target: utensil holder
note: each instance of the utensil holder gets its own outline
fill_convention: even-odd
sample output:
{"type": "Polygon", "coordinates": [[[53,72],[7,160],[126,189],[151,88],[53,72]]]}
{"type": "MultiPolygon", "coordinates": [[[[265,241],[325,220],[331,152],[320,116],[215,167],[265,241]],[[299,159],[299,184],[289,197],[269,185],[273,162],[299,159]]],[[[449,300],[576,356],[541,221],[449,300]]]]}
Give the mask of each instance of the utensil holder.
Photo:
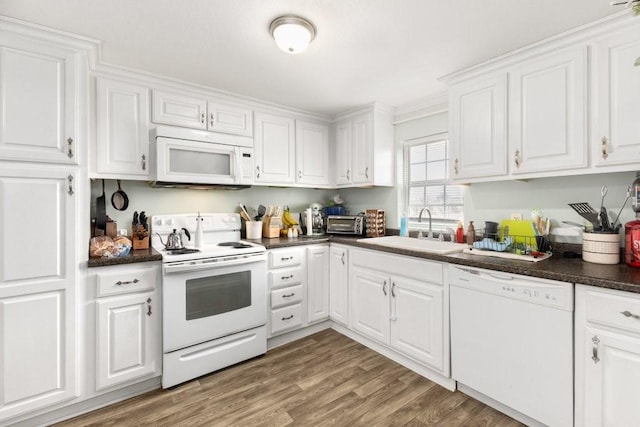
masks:
{"type": "Polygon", "coordinates": [[[263,221],[245,221],[246,235],[246,239],[261,239],[262,237],[263,225],[263,221]]]}
{"type": "Polygon", "coordinates": [[[583,238],[582,257],[584,261],[592,263],[603,264],[617,264],[621,261],[620,235],[617,233],[609,233],[583,232],[583,238]]]}

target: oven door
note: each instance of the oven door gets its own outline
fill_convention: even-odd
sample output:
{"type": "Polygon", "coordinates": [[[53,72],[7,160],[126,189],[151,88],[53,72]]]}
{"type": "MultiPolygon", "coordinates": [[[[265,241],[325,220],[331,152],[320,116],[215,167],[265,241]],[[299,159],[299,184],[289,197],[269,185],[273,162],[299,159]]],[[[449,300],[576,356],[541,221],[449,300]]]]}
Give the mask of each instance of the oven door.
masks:
{"type": "Polygon", "coordinates": [[[223,185],[240,184],[242,180],[240,153],[238,146],[184,140],[162,137],[158,137],[155,142],[155,158],[152,163],[154,179],[161,182],[169,182],[191,184],[219,184],[223,185]]]}
{"type": "Polygon", "coordinates": [[[193,271],[185,271],[163,275],[163,349],[165,353],[266,324],[267,313],[266,290],[266,256],[261,256],[240,264],[215,267],[193,271]]]}

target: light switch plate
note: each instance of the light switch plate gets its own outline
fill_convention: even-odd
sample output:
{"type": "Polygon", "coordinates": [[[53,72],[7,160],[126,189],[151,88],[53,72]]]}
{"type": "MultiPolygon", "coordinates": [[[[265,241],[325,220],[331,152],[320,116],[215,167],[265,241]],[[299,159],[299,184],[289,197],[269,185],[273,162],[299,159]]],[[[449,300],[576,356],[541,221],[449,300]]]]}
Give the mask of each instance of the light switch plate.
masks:
{"type": "Polygon", "coordinates": [[[523,215],[520,213],[511,213],[510,216],[510,220],[523,220],[523,215]]]}

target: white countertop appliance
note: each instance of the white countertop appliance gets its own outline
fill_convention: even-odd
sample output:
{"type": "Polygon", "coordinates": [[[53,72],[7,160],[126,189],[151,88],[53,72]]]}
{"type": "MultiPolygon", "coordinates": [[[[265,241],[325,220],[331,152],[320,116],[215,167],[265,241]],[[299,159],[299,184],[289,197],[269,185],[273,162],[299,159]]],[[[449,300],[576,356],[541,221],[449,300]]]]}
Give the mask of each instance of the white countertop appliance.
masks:
{"type": "Polygon", "coordinates": [[[529,425],[573,426],[573,284],[459,266],[452,266],[449,273],[450,283],[451,359],[452,376],[458,383],[459,390],[529,425]]]}
{"type": "Polygon", "coordinates": [[[152,247],[162,253],[163,345],[163,388],[167,388],[266,352],[266,247],[253,243],[240,241],[240,216],[234,213],[193,214],[157,215],[152,217],[152,247]],[[157,233],[164,239],[175,230],[187,229],[191,235],[195,233],[200,221],[200,248],[196,248],[193,240],[183,240],[185,248],[173,251],[166,250],[157,233]]]}

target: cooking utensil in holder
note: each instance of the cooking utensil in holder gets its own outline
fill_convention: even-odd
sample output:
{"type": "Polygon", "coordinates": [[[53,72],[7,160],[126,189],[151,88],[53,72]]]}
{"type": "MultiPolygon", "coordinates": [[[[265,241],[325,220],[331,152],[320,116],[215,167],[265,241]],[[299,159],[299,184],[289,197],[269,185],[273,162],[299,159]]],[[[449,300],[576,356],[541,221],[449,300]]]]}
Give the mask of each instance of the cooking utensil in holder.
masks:
{"type": "Polygon", "coordinates": [[[569,206],[575,210],[578,214],[593,224],[594,228],[597,228],[599,225],[599,212],[597,211],[586,202],[581,202],[577,203],[569,203],[569,206]]]}
{"type": "Polygon", "coordinates": [[[379,237],[385,235],[386,227],[385,210],[368,209],[366,212],[366,237],[379,237]]]}

